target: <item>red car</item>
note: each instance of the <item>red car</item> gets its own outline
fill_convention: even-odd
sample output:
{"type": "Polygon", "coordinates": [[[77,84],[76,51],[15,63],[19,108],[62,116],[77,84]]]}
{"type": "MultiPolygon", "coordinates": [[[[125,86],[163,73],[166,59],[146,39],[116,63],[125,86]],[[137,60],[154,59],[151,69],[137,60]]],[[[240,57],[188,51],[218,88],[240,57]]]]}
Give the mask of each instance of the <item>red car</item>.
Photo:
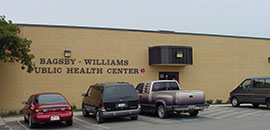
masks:
{"type": "Polygon", "coordinates": [[[28,123],[30,128],[31,128],[35,127],[38,123],[62,121],[65,121],[68,126],[71,126],[73,123],[72,117],[73,117],[72,107],[64,97],[64,96],[59,93],[37,93],[39,94],[35,94],[31,95],[27,102],[21,102],[26,105],[25,106],[23,110],[24,112],[24,121],[28,123]]]}

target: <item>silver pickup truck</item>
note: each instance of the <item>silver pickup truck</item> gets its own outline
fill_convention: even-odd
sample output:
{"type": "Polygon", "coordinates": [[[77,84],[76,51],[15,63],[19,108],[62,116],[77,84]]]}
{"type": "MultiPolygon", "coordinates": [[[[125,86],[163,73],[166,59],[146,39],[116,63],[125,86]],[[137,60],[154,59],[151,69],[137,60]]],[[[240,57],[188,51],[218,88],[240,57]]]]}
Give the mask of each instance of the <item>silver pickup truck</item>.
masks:
{"type": "Polygon", "coordinates": [[[173,80],[159,80],[155,81],[148,81],[140,83],[137,85],[136,90],[138,93],[140,99],[141,107],[141,112],[148,112],[157,113],[160,118],[164,118],[168,117],[169,113],[175,112],[179,113],[183,112],[187,112],[192,116],[197,116],[199,112],[209,107],[209,105],[205,103],[205,96],[203,91],[193,90],[188,90],[182,91],[177,81],[173,80]]]}

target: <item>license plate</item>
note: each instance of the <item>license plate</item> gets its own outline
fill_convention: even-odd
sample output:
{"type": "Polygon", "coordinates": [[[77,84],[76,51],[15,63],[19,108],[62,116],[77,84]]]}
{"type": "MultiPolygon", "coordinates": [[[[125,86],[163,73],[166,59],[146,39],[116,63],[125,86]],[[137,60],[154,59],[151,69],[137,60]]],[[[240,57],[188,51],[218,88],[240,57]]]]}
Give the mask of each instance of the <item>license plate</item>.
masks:
{"type": "Polygon", "coordinates": [[[51,121],[55,121],[60,120],[60,117],[58,116],[51,116],[51,121]]]}
{"type": "Polygon", "coordinates": [[[119,106],[117,107],[125,107],[125,103],[121,103],[117,105],[119,106]]]}

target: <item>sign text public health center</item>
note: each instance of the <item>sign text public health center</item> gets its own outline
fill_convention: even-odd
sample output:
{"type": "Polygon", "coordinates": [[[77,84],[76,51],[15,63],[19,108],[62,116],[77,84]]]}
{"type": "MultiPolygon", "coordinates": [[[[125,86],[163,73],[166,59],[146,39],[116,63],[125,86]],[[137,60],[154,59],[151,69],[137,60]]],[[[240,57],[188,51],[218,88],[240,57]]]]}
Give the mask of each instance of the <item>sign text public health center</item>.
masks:
{"type": "Polygon", "coordinates": [[[139,74],[139,69],[137,68],[131,68],[127,67],[129,64],[129,60],[115,59],[87,59],[79,60],[75,59],[57,58],[40,58],[39,61],[39,66],[35,66],[35,73],[48,74],[58,74],[62,73],[73,74],[102,74],[106,73],[109,74],[139,74]],[[79,66],[86,66],[84,67],[77,67],[79,66]],[[123,67],[118,67],[121,66],[123,67]]]}

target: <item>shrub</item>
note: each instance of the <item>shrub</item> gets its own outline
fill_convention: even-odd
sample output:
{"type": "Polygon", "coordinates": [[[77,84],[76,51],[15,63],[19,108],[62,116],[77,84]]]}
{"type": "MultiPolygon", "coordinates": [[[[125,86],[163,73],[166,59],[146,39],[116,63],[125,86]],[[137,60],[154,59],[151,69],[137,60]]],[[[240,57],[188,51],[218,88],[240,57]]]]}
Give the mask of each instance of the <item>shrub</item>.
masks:
{"type": "Polygon", "coordinates": [[[211,104],[213,104],[213,100],[211,98],[210,100],[206,100],[206,103],[211,104]]]}
{"type": "Polygon", "coordinates": [[[217,99],[215,103],[216,104],[222,104],[223,101],[221,99],[217,99]]]}

